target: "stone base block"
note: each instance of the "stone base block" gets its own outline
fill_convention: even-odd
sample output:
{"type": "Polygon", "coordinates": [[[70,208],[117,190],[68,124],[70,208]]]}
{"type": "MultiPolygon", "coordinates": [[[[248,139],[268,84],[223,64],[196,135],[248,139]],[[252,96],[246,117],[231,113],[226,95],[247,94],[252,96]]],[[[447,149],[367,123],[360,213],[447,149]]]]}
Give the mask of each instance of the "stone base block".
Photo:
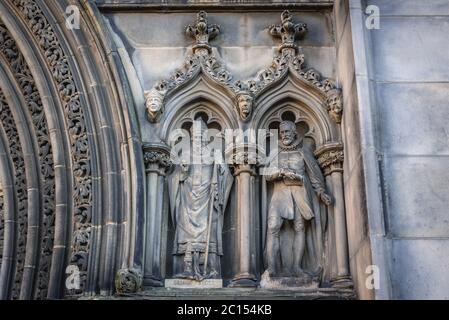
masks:
{"type": "Polygon", "coordinates": [[[165,282],[165,287],[167,288],[190,289],[198,288],[199,289],[203,289],[222,288],[223,286],[223,280],[221,279],[205,279],[201,281],[186,279],[166,279],[165,282]]]}
{"type": "Polygon", "coordinates": [[[266,271],[262,276],[260,283],[260,287],[264,289],[287,290],[295,290],[305,288],[314,288],[318,289],[319,285],[319,281],[311,275],[304,274],[299,277],[270,277],[266,271]]]}

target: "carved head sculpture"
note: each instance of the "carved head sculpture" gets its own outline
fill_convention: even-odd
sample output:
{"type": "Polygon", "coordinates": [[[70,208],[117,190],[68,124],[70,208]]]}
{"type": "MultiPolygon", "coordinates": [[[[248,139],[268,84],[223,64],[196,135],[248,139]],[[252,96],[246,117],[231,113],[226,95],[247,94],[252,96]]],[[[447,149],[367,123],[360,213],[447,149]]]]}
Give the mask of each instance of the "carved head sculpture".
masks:
{"type": "Polygon", "coordinates": [[[253,102],[254,98],[248,93],[242,93],[237,96],[238,108],[238,110],[240,117],[243,121],[247,121],[250,117],[252,113],[253,106],[253,102]]]}
{"type": "Polygon", "coordinates": [[[340,90],[336,89],[333,89],[328,92],[328,97],[326,102],[327,104],[327,109],[331,117],[336,123],[340,123],[341,121],[343,106],[342,96],[340,90]]]}
{"type": "Polygon", "coordinates": [[[282,121],[279,127],[281,142],[283,146],[289,146],[293,144],[296,141],[298,136],[295,123],[291,121],[282,121]]]}
{"type": "Polygon", "coordinates": [[[156,122],[158,117],[163,111],[163,97],[161,93],[156,90],[152,89],[153,90],[147,91],[145,92],[146,104],[146,109],[147,117],[150,122],[156,122]]]}

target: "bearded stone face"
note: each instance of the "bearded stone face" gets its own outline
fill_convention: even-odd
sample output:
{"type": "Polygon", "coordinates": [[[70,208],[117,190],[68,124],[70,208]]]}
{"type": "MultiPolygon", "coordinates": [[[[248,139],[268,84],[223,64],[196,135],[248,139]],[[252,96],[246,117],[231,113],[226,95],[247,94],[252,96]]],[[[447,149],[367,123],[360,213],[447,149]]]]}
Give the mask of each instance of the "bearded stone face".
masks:
{"type": "Polygon", "coordinates": [[[243,94],[238,97],[238,103],[239,113],[242,120],[246,121],[250,117],[252,112],[253,98],[249,95],[243,94]]]}
{"type": "Polygon", "coordinates": [[[281,124],[280,129],[280,135],[281,141],[284,146],[289,146],[295,141],[297,137],[296,128],[293,122],[285,122],[281,124]]]}
{"type": "Polygon", "coordinates": [[[335,91],[336,92],[332,92],[327,100],[327,107],[329,112],[331,116],[337,123],[341,123],[341,116],[343,109],[343,103],[341,95],[339,92],[335,91]]]}

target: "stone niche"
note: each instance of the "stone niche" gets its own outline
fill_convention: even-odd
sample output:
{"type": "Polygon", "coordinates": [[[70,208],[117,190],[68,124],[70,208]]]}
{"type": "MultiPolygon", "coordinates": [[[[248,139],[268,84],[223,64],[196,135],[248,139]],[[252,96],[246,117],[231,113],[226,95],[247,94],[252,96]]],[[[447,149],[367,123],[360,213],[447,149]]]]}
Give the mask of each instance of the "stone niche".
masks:
{"type": "Polygon", "coordinates": [[[343,180],[343,147],[341,136],[342,94],[335,81],[335,52],[330,8],[317,11],[258,10],[256,6],[251,10],[230,12],[215,10],[208,13],[196,10],[128,12],[115,11],[104,14],[105,20],[113,34],[130,83],[141,133],[145,168],[145,200],[144,225],[140,227],[132,247],[143,247],[141,262],[119,272],[116,285],[119,292],[136,292],[139,288],[212,289],[219,293],[230,288],[253,288],[296,291],[308,288],[350,288],[352,283],[349,275],[343,180]]]}

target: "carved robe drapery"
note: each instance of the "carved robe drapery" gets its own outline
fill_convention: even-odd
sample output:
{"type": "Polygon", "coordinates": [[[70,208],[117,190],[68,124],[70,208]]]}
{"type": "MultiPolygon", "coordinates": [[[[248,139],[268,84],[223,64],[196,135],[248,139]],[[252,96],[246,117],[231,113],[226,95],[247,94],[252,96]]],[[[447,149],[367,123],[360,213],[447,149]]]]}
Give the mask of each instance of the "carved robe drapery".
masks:
{"type": "MultiPolygon", "coordinates": [[[[325,184],[323,175],[316,159],[311,151],[306,147],[299,147],[289,150],[284,150],[280,149],[270,155],[269,160],[269,164],[265,170],[266,174],[263,180],[263,187],[267,195],[262,199],[267,203],[263,203],[264,212],[262,216],[264,227],[268,222],[269,212],[274,211],[279,212],[280,218],[294,222],[298,219],[296,215],[301,215],[304,219],[305,223],[306,241],[305,252],[300,267],[309,272],[315,274],[319,273],[322,268],[323,236],[326,225],[326,208],[320,203],[316,194],[320,191],[325,191],[325,184]],[[270,172],[285,168],[293,169],[303,176],[303,181],[300,186],[292,180],[276,181],[270,172]]],[[[293,229],[281,233],[281,257],[282,265],[277,266],[280,269],[290,269],[292,266],[292,248],[288,241],[287,237],[293,237],[293,229]]],[[[266,259],[266,239],[268,230],[264,231],[265,257],[266,259]]],[[[284,225],[283,228],[289,228],[284,225]]]]}
{"type": "Polygon", "coordinates": [[[179,165],[169,179],[169,188],[172,219],[175,230],[175,236],[173,246],[173,252],[175,256],[174,273],[182,273],[182,262],[175,258],[185,258],[186,254],[197,255],[196,259],[204,263],[204,255],[207,251],[207,243],[209,239],[209,254],[208,267],[212,273],[216,271],[217,275],[221,274],[219,257],[223,256],[222,234],[223,216],[232,185],[233,179],[228,167],[216,156],[212,164],[201,164],[179,165]]]}

